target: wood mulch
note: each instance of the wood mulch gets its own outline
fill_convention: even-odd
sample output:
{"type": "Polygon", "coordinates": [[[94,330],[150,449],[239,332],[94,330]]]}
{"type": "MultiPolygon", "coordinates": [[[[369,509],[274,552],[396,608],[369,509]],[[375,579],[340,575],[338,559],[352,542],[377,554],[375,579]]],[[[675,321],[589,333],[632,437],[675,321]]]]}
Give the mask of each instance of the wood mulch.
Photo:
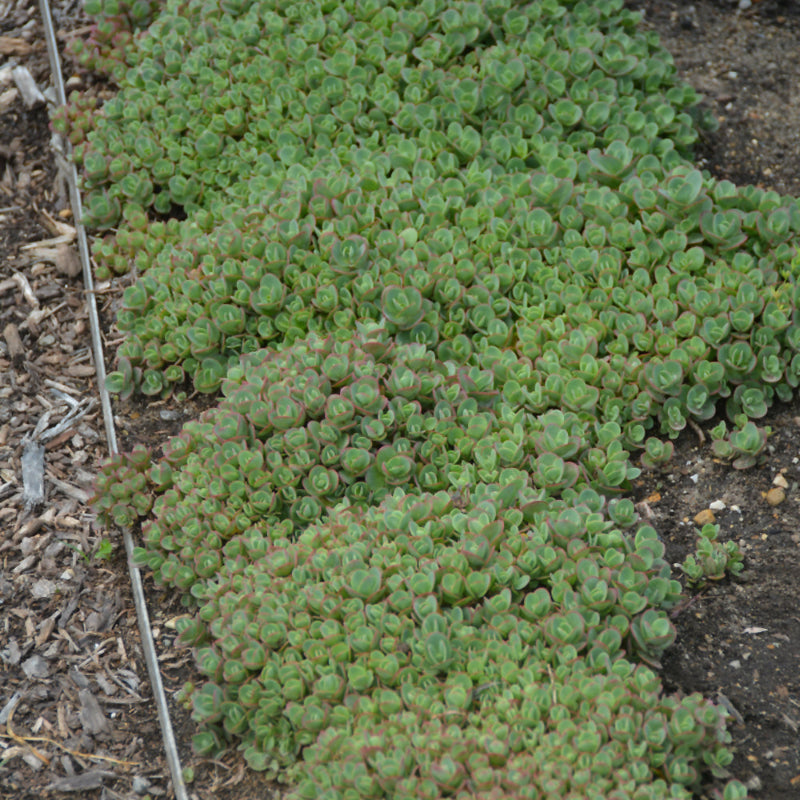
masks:
{"type": "Polygon", "coordinates": [[[87,502],[98,466],[107,453],[89,336],[89,326],[65,178],[51,149],[47,107],[41,100],[28,107],[10,67],[26,70],[40,90],[50,84],[50,71],[38,9],[34,3],[0,2],[0,329],[3,337],[0,358],[0,797],[26,798],[67,791],[87,798],[106,786],[110,796],[166,795],[167,775],[140,642],[124,556],[118,540],[96,526],[87,502]]]}

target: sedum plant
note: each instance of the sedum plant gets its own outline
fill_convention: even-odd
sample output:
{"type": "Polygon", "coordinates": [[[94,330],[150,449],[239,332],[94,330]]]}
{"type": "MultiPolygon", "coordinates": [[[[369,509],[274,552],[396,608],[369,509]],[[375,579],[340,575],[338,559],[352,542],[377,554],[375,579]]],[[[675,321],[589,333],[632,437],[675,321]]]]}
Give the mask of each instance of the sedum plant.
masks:
{"type": "MultiPolygon", "coordinates": [[[[233,734],[244,737],[245,755],[254,765],[269,769],[291,763],[300,748],[315,741],[320,730],[369,728],[405,709],[421,720],[434,721],[446,707],[452,709],[451,724],[464,724],[480,707],[495,709],[506,691],[509,711],[516,708],[513,686],[505,690],[510,673],[533,688],[542,678],[523,679],[518,670],[550,671],[585,663],[599,682],[622,674],[625,651],[654,659],[675,637],[668,617],[652,604],[668,608],[679,596],[653,531],[643,526],[630,539],[591,508],[601,497],[587,492],[588,505],[523,513],[518,492],[482,484],[475,487],[476,507],[470,511],[457,509],[449,492],[416,496],[398,490],[367,510],[341,505],[323,522],[312,524],[293,542],[278,525],[264,530],[259,538],[252,529],[229,540],[224,549],[228,563],[192,585],[196,614],[183,622],[181,636],[197,646],[199,668],[212,682],[186,690],[196,720],[221,724],[199,735],[196,744],[202,752],[233,734]],[[629,545],[628,558],[615,558],[621,551],[606,548],[612,540],[629,545]],[[257,567],[240,556],[258,556],[257,567]]],[[[538,701],[549,708],[554,689],[543,692],[538,701]]],[[[650,690],[657,692],[656,675],[647,671],[650,690]]],[[[721,718],[708,722],[716,737],[721,718]]]]}
{"type": "Polygon", "coordinates": [[[159,0],[84,0],[84,11],[96,20],[87,39],[77,38],[71,39],[68,48],[71,55],[86,68],[106,73],[115,80],[121,81],[127,70],[125,54],[131,47],[135,34],[152,22],[159,8],[159,0]]]}
{"type": "MultiPolygon", "coordinates": [[[[181,639],[194,649],[199,675],[182,692],[198,726],[194,749],[209,756],[237,744],[251,767],[292,781],[291,798],[592,797],[688,799],[712,780],[724,780],[732,758],[723,710],[700,698],[667,695],[654,669],[676,634],[667,613],[681,597],[655,530],[640,523],[626,491],[641,471],[668,463],[673,441],[688,425],[726,415],[712,430],[714,453],[743,469],[759,462],[769,432],[756,422],[800,383],[796,199],[716,180],[691,166],[698,96],[676,82],[672,60],[620,2],[324,0],[295,4],[262,0],[168,0],[163,4],[101,1],[87,6],[99,23],[81,57],[112,75],[121,92],[98,110],[78,97],[54,125],[76,145],[99,276],[126,284],[116,322],[126,336],[107,386],[124,397],[221,393],[220,401],[154,454],[143,449],[111,459],[98,478],[96,509],[106,524],[143,525],[136,561],[182,595],[181,639]]],[[[690,583],[739,571],[741,556],[706,529],[683,569],[690,583]]],[[[740,783],[710,788],[726,800],[747,795],[740,783]]]]}
{"type": "Polygon", "coordinates": [[[740,574],[744,568],[742,551],[735,541],[729,541],[722,543],[718,541],[720,525],[706,524],[699,530],[695,553],[688,555],[680,566],[689,584],[695,586],[703,586],[708,580],[717,581],[729,575],[736,576],[740,574]]]}
{"type": "Polygon", "coordinates": [[[140,516],[146,516],[152,508],[153,498],[148,472],[151,466],[151,451],[141,446],[136,446],[131,452],[113,455],[104,463],[95,481],[95,494],[92,500],[93,505],[98,515],[106,524],[127,527],[133,525],[140,516]]]}

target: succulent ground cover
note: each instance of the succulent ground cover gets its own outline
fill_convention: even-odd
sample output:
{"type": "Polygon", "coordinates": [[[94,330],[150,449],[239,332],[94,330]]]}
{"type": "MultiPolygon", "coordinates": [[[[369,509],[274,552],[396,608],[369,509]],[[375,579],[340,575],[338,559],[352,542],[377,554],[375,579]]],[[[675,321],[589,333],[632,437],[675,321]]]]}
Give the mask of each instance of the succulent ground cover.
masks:
{"type": "MultiPolygon", "coordinates": [[[[112,65],[123,93],[84,133],[79,104],[68,121],[86,176],[93,224],[117,228],[95,250],[103,270],[124,271],[133,257],[142,278],[127,291],[120,324],[131,331],[112,382],[120,391],[162,395],[194,388],[224,393],[219,406],[185,428],[153,466],[144,451],[112,461],[100,482],[99,509],[122,525],[147,516],[140,559],[186,597],[185,640],[195,645],[204,683],[185,692],[205,730],[196,739],[202,753],[239,741],[252,766],[293,776],[296,796],[552,796],[688,797],[707,771],[721,777],[730,758],[722,711],[699,697],[665,697],[652,667],[675,635],[666,613],[681,598],[654,530],[638,523],[632,504],[616,497],[638,473],[630,454],[653,466],[671,457],[669,438],[724,406],[730,421],[715,428],[715,450],[741,468],[756,463],[767,437],[755,424],[774,399],[790,397],[798,376],[794,242],[800,215],[795,200],[713,179],[691,167],[693,91],[674,86],[668,57],[619,4],[449,4],[422,6],[293,6],[185,4],[167,7],[112,65]],[[167,123],[159,109],[173,96],[198,97],[204,84],[210,97],[230,97],[231,109],[200,101],[194,117],[167,123]],[[188,59],[171,55],[190,34],[199,37],[188,59]],[[249,88],[257,76],[264,84],[265,109],[249,88]],[[345,79],[375,91],[346,91],[345,79]],[[261,50],[258,76],[245,74],[261,50]]],[[[702,530],[697,557],[684,564],[693,581],[738,569],[736,548],[718,545],[714,528],[702,530]]],[[[744,797],[742,785],[730,782],[723,796],[744,797]]]]}

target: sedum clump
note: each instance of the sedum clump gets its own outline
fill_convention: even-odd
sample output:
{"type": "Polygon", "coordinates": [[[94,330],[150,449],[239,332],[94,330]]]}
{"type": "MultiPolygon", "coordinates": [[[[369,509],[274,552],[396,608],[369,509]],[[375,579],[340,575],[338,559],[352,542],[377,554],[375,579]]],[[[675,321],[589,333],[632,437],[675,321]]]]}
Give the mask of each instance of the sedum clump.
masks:
{"type": "MultiPolygon", "coordinates": [[[[691,165],[691,147],[704,120],[694,91],[676,83],[671,58],[620,2],[388,0],[170,0],[164,3],[93,0],[99,26],[82,58],[111,74],[121,91],[98,111],[79,99],[55,123],[76,145],[99,276],[126,281],[117,323],[126,334],[108,388],[125,396],[182,397],[189,391],[220,394],[220,402],[166,443],[160,456],[143,449],[111,459],[98,478],[97,511],[107,523],[143,525],[137,561],[183,596],[181,638],[194,648],[199,675],[182,693],[199,727],[194,748],[210,756],[236,743],[252,767],[291,781],[291,798],[594,798],[687,800],[701,788],[718,800],[741,800],[747,793],[737,781],[709,788],[732,761],[724,710],[702,698],[666,695],[655,669],[676,634],[667,613],[682,596],[655,530],[641,523],[626,492],[641,470],[669,463],[673,440],[686,426],[725,414],[712,430],[714,453],[742,470],[759,462],[769,431],[757,425],[775,399],[788,400],[800,382],[798,200],[715,179],[691,165]]],[[[681,569],[690,585],[741,571],[741,553],[707,527],[681,569]]]]}
{"type": "Polygon", "coordinates": [[[744,567],[742,554],[737,544],[730,540],[723,543],[718,541],[720,525],[710,524],[704,524],[698,532],[697,543],[695,553],[687,555],[680,567],[686,576],[687,583],[696,588],[702,587],[707,580],[718,581],[730,574],[737,575],[743,571],[744,567]]]}

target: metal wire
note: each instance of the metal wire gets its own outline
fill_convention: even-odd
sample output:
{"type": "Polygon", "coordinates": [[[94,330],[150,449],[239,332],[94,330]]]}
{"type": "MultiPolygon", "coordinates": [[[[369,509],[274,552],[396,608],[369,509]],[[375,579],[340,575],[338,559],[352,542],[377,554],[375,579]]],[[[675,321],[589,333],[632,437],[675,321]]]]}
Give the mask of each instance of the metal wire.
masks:
{"type": "MultiPolygon", "coordinates": [[[[121,529],[123,538],[144,654],[160,724],[167,762],[171,775],[176,800],[188,800],[179,757],[160,672],[147,608],[145,600],[141,575],[133,560],[133,540],[129,529],[121,529]]],[[[117,455],[118,449],[110,398],[105,386],[106,376],[103,347],[92,274],[88,241],[82,222],[82,206],[80,194],[77,188],[77,172],[73,163],[64,163],[74,218],[91,330],[91,336],[97,380],[109,452],[117,455]]],[[[66,97],[58,48],[52,18],[49,0],[39,0],[52,75],[59,105],[66,105],[66,97]]]]}

